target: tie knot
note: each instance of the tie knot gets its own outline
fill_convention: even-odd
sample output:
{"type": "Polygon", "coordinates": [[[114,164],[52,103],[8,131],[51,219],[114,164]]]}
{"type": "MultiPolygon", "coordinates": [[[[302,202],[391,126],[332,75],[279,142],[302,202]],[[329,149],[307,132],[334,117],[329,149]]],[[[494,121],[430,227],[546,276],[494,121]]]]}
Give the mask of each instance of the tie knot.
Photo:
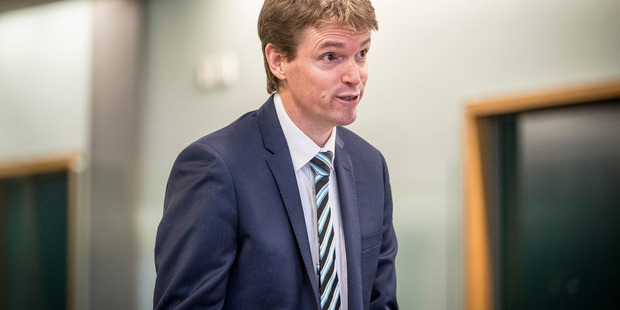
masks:
{"type": "Polygon", "coordinates": [[[332,161],[333,155],[331,151],[327,151],[325,152],[319,152],[314,158],[310,160],[310,165],[315,172],[317,174],[325,176],[329,175],[332,165],[332,161]]]}

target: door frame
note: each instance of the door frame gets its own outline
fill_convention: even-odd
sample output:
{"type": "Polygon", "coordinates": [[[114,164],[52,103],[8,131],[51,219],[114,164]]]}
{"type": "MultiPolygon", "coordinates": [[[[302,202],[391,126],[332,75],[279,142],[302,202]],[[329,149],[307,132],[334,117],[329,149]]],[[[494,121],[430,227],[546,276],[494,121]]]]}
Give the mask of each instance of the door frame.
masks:
{"type": "Polygon", "coordinates": [[[67,172],[67,187],[68,191],[67,196],[68,200],[67,213],[67,309],[73,310],[77,308],[77,290],[78,276],[77,272],[78,260],[78,192],[79,185],[78,180],[81,169],[83,160],[79,153],[67,153],[65,154],[53,155],[35,158],[11,160],[0,162],[0,180],[18,177],[24,177],[50,173],[67,172]]]}
{"type": "Polygon", "coordinates": [[[465,107],[464,183],[464,228],[465,236],[464,294],[465,298],[464,305],[466,310],[492,310],[494,306],[493,262],[491,255],[492,248],[489,221],[488,197],[492,188],[489,183],[491,168],[488,163],[491,158],[490,119],[498,115],[522,112],[539,109],[582,104],[604,100],[620,98],[620,81],[614,81],[594,85],[570,87],[525,94],[469,101],[465,107]]]}

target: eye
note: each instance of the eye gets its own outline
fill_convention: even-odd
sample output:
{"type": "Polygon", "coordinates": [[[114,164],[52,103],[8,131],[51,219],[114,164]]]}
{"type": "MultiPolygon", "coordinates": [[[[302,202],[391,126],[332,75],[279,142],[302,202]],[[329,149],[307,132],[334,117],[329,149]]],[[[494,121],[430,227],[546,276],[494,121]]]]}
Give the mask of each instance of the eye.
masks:
{"type": "Polygon", "coordinates": [[[323,60],[328,62],[332,62],[336,60],[336,58],[334,54],[330,53],[324,55],[320,58],[323,60]]]}
{"type": "Polygon", "coordinates": [[[365,58],[367,54],[367,50],[363,50],[358,53],[358,57],[363,58],[365,58]]]}

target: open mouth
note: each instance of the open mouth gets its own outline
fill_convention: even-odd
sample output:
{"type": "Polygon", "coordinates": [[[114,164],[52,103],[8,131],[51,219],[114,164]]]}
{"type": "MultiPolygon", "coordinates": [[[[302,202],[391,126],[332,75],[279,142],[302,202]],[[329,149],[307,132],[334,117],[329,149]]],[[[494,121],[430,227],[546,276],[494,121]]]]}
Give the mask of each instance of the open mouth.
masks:
{"type": "Polygon", "coordinates": [[[341,96],[337,97],[341,100],[346,101],[355,101],[357,100],[359,96],[355,95],[356,96],[341,96]]]}

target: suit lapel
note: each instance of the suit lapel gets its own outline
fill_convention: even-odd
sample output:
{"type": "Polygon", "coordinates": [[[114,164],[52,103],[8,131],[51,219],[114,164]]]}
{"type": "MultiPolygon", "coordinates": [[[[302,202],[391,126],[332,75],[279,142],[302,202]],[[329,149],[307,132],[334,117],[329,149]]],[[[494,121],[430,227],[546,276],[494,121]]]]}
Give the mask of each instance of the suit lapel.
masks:
{"type": "Polygon", "coordinates": [[[362,300],[361,235],[355,175],[350,156],[344,148],[344,141],[337,135],[336,145],[335,168],[338,185],[338,191],[340,207],[345,242],[347,265],[348,309],[363,309],[362,300]]]}
{"type": "Polygon", "coordinates": [[[266,160],[277,183],[299,250],[301,254],[308,278],[318,307],[318,286],[315,275],[315,271],[312,260],[312,256],[309,244],[301,200],[289,149],[278,120],[272,96],[258,111],[258,120],[265,147],[268,150],[273,154],[266,160]]]}

